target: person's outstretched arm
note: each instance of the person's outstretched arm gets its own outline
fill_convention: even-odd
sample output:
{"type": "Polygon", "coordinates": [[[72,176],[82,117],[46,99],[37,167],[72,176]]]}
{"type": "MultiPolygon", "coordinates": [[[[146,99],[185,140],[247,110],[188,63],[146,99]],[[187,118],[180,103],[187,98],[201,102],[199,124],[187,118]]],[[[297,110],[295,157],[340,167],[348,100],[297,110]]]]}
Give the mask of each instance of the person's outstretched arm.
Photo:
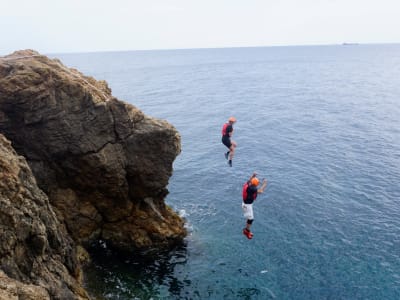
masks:
{"type": "Polygon", "coordinates": [[[257,192],[259,193],[263,193],[267,185],[267,180],[265,179],[264,178],[261,186],[260,189],[259,188],[257,192]]]}

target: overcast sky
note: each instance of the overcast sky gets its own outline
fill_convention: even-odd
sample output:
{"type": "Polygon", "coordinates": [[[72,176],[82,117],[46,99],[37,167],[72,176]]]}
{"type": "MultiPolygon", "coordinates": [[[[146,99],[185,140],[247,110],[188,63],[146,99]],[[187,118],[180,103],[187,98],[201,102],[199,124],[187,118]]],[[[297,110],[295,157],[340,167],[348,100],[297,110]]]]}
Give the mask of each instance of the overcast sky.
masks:
{"type": "Polygon", "coordinates": [[[157,49],[231,47],[324,44],[336,44],[346,42],[369,43],[400,43],[400,0],[140,0],[0,0],[0,55],[4,55],[20,49],[34,49],[44,54],[51,53],[157,49]]]}

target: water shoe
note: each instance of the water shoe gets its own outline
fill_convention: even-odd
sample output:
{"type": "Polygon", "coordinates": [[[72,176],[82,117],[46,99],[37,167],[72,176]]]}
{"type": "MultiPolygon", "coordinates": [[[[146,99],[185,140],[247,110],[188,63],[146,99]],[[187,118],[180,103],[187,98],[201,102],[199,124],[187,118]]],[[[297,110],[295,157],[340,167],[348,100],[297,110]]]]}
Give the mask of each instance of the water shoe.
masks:
{"type": "Polygon", "coordinates": [[[252,239],[253,237],[253,233],[252,233],[248,230],[245,228],[243,229],[243,233],[248,239],[252,239]]]}

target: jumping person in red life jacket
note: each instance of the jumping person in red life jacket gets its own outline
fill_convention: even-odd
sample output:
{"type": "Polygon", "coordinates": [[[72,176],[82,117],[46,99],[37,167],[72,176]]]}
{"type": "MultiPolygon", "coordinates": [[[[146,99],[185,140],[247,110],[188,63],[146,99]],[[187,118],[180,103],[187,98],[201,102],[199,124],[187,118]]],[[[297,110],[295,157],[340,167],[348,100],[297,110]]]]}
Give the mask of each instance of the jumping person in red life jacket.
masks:
{"type": "Polygon", "coordinates": [[[242,209],[243,207],[244,217],[247,219],[246,226],[243,230],[243,234],[249,239],[252,239],[253,235],[250,230],[252,224],[254,219],[253,210],[253,203],[256,199],[258,194],[263,193],[267,185],[267,181],[268,180],[264,179],[260,188],[258,188],[259,180],[255,172],[250,178],[243,186],[242,197],[243,195],[242,209]]]}
{"type": "Polygon", "coordinates": [[[231,140],[231,139],[233,132],[233,125],[236,121],[235,117],[231,117],[227,120],[229,121],[223,125],[222,132],[222,142],[229,150],[225,154],[225,158],[228,159],[229,157],[228,163],[231,168],[232,166],[232,161],[234,154],[235,149],[237,145],[235,141],[231,140]]]}

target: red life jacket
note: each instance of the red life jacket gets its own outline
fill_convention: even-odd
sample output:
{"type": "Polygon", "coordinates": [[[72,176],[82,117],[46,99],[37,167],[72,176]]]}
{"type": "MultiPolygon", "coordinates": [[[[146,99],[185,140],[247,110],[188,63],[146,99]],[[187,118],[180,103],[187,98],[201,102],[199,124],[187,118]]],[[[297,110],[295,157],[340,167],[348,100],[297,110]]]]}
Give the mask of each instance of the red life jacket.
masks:
{"type": "Polygon", "coordinates": [[[223,126],[222,131],[222,136],[227,136],[228,135],[226,131],[228,126],[231,125],[229,123],[225,123],[223,126]]]}
{"type": "MultiPolygon", "coordinates": [[[[249,187],[249,182],[247,182],[243,185],[242,194],[243,201],[247,200],[248,196],[248,192],[247,191],[249,187]]],[[[257,196],[257,193],[254,193],[253,196],[253,200],[255,200],[257,196]]]]}

